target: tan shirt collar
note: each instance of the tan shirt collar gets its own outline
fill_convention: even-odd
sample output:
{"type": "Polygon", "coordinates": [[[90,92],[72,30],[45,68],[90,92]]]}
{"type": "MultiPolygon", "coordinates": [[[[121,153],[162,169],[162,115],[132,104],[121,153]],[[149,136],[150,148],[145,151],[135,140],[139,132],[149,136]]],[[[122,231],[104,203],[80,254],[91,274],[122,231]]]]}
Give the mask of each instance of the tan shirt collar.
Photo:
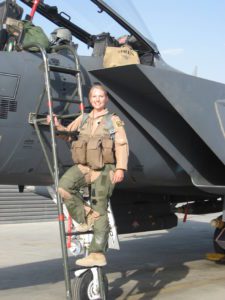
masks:
{"type": "Polygon", "coordinates": [[[93,110],[89,113],[89,117],[93,119],[95,119],[105,115],[109,113],[107,108],[101,111],[102,112],[97,112],[93,110]]]}

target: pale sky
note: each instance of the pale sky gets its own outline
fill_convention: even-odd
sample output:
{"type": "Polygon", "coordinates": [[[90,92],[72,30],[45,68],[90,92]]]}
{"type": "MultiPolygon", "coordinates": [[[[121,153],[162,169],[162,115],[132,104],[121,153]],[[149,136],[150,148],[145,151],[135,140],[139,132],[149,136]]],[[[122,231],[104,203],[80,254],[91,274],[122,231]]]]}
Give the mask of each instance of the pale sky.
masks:
{"type": "MultiPolygon", "coordinates": [[[[191,74],[197,70],[197,75],[200,77],[225,83],[225,0],[119,0],[133,4],[137,9],[141,18],[143,18],[147,27],[163,58],[169,65],[186,73],[191,74]]],[[[70,6],[75,10],[76,6],[74,4],[84,0],[45,0],[45,3],[52,5],[61,5],[70,6]]],[[[40,14],[35,14],[34,23],[36,24],[40,18],[40,14]]],[[[52,31],[52,28],[45,28],[48,32],[52,31]]],[[[68,13],[73,17],[73,10],[68,13]]]]}
{"type": "Polygon", "coordinates": [[[198,70],[198,76],[209,79],[225,83],[225,0],[159,0],[155,1],[151,0],[133,0],[139,3],[139,9],[140,13],[145,20],[158,47],[165,61],[169,64],[187,73],[192,73],[196,65],[198,70]],[[150,9],[143,9],[148,6],[150,9]]]}

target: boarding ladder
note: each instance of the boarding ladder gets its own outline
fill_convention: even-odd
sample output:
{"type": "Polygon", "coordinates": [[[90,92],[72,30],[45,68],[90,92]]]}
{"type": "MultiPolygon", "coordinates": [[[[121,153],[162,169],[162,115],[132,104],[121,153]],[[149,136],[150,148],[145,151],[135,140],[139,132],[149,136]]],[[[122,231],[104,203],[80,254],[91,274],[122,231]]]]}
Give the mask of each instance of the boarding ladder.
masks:
{"type": "MultiPolygon", "coordinates": [[[[54,191],[58,209],[58,215],[60,234],[64,270],[66,291],[66,296],[68,300],[75,300],[72,295],[70,278],[69,273],[68,255],[67,251],[66,238],[74,235],[78,235],[82,233],[65,232],[64,214],[68,217],[68,213],[63,204],[60,196],[58,192],[59,176],[59,171],[57,154],[56,133],[54,122],[53,101],[62,101],[70,103],[68,104],[74,103],[79,105],[80,113],[76,115],[62,115],[57,117],[60,119],[73,119],[84,113],[84,107],[81,76],[79,59],[77,54],[76,47],[67,45],[57,46],[53,47],[53,52],[68,51],[72,54],[74,61],[74,68],[67,68],[49,63],[49,56],[43,48],[36,44],[30,44],[23,50],[27,50],[32,47],[38,47],[40,51],[43,60],[44,70],[45,86],[40,98],[39,102],[34,113],[30,113],[29,118],[29,123],[33,125],[35,129],[41,145],[49,170],[54,182],[54,191]],[[51,72],[64,74],[68,74],[74,77],[74,81],[76,88],[74,91],[72,98],[77,100],[61,99],[54,99],[52,96],[52,91],[50,77],[51,72]],[[50,124],[51,147],[52,157],[50,158],[47,151],[47,147],[42,132],[42,128],[46,127],[46,116],[40,115],[40,108],[44,100],[45,93],[47,95],[48,113],[50,117],[50,124]]],[[[106,300],[103,285],[103,277],[101,268],[97,267],[93,273],[98,283],[100,295],[102,300],[106,300]]]]}

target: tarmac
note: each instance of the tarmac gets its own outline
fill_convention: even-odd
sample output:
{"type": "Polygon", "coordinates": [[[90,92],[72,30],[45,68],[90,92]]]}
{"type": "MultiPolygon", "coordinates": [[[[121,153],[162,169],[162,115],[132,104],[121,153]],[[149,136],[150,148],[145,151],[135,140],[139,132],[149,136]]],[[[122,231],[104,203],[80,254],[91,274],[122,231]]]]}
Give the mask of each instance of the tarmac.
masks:
{"type": "MultiPolygon", "coordinates": [[[[147,300],[151,299],[166,300],[198,300],[225,299],[225,265],[209,261],[205,258],[206,252],[213,252],[212,237],[214,232],[209,223],[215,214],[199,216],[190,216],[185,224],[181,221],[183,216],[179,216],[179,227],[168,230],[122,235],[120,237],[121,251],[112,250],[108,251],[108,264],[105,269],[109,283],[109,300],[147,300]]],[[[0,236],[1,241],[0,254],[0,300],[62,300],[66,299],[59,230],[59,224],[55,222],[12,224],[1,225],[0,236]]],[[[69,256],[70,267],[74,266],[75,257],[69,256]]]]}

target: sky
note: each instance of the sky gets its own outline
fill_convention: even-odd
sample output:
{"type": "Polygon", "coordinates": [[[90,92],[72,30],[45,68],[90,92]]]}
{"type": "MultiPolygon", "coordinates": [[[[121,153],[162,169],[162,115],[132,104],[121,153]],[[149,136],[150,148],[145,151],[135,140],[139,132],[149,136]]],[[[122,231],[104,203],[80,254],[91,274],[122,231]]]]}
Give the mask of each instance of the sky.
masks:
{"type": "MultiPolygon", "coordinates": [[[[188,74],[193,74],[197,72],[197,76],[211,80],[225,83],[225,0],[132,0],[120,0],[124,3],[135,6],[140,16],[144,21],[146,26],[158,48],[164,60],[171,66],[188,74]]],[[[84,0],[45,0],[45,3],[63,7],[64,11],[69,7],[69,13],[76,21],[79,17],[91,27],[91,13],[87,11],[84,16],[76,15],[76,6],[85,3],[84,0]]],[[[38,13],[34,18],[34,24],[44,24],[44,29],[48,34],[55,28],[45,24],[38,13]]],[[[103,28],[98,30],[106,31],[103,28]]],[[[115,4],[118,0],[113,0],[115,4]]],[[[29,7],[26,11],[30,11],[29,7]]]]}
{"type": "Polygon", "coordinates": [[[159,0],[155,1],[149,0],[138,0],[142,17],[146,20],[155,42],[156,42],[165,61],[172,66],[185,72],[191,74],[197,66],[197,76],[225,83],[225,0],[159,0]],[[149,9],[142,9],[148,5],[149,9]]]}

